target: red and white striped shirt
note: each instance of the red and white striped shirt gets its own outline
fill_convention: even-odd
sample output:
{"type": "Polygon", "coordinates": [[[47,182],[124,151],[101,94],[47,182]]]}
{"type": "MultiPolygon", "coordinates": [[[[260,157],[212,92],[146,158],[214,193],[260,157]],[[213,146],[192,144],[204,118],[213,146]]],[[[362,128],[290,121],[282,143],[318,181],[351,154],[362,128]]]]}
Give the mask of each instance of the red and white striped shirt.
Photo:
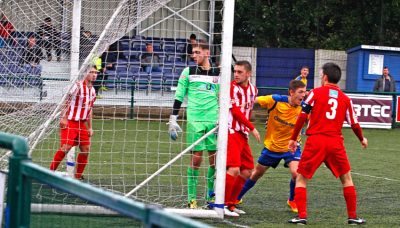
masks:
{"type": "Polygon", "coordinates": [[[81,120],[87,120],[87,119],[90,114],[92,110],[92,108],[96,99],[96,93],[94,88],[93,87],[89,88],[86,83],[85,81],[80,81],[75,84],[71,90],[70,95],[71,93],[71,100],[69,104],[68,110],[66,114],[68,118],[68,120],[80,121],[81,120]]]}
{"type": "Polygon", "coordinates": [[[237,85],[235,81],[232,81],[230,91],[231,103],[231,107],[229,115],[229,132],[232,133],[235,131],[241,132],[248,135],[250,129],[251,131],[255,127],[249,122],[254,104],[258,91],[256,87],[249,82],[248,86],[244,88],[243,86],[237,85]],[[240,110],[240,113],[246,118],[240,119],[234,117],[234,109],[240,110]]]}

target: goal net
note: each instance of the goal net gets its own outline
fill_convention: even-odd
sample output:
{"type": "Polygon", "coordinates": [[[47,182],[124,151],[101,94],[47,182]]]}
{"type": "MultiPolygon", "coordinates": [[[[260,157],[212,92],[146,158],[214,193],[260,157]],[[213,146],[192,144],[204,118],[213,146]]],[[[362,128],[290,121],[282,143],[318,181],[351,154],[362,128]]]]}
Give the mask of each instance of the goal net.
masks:
{"type": "MultiPolygon", "coordinates": [[[[95,85],[97,97],[94,107],[93,135],[91,142],[89,161],[84,172],[84,181],[103,189],[125,195],[140,201],[175,208],[187,208],[188,195],[187,191],[188,179],[187,171],[190,161],[190,145],[186,143],[186,100],[182,105],[178,122],[183,130],[175,142],[169,138],[167,125],[179,76],[186,67],[196,65],[188,53],[189,36],[194,33],[197,39],[210,44],[210,61],[216,66],[220,67],[223,17],[223,1],[189,0],[185,1],[175,0],[84,0],[65,1],[49,0],[29,1],[12,0],[0,2],[3,28],[10,34],[0,38],[0,131],[21,135],[28,138],[33,162],[48,168],[55,153],[60,146],[59,129],[60,112],[67,93],[75,82],[85,75],[89,66],[95,64],[100,73],[95,85]],[[145,55],[150,45],[153,51],[149,58],[145,55]],[[174,159],[174,163],[166,164],[174,159]]],[[[43,205],[60,205],[62,213],[62,205],[81,204],[69,199],[69,195],[37,184],[34,191],[32,202],[43,205]]],[[[207,180],[215,178],[215,174],[209,175],[208,157],[205,151],[199,171],[197,187],[198,207],[205,205],[210,186],[207,180]]],[[[67,173],[67,156],[71,166],[75,161],[73,153],[69,153],[57,170],[67,173]]],[[[0,168],[7,171],[8,151],[0,151],[0,168]]]]}

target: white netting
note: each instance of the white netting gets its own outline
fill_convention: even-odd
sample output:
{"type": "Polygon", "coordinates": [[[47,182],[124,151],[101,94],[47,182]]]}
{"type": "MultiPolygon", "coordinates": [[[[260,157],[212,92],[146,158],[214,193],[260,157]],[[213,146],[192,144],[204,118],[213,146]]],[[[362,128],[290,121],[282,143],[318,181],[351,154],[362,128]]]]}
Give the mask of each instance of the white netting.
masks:
{"type": "MultiPolygon", "coordinates": [[[[59,145],[58,124],[63,97],[75,80],[85,74],[88,66],[94,63],[96,56],[101,58],[101,68],[106,70],[98,77],[105,78],[97,84],[98,96],[94,110],[94,134],[89,162],[84,174],[86,181],[97,186],[123,194],[127,193],[188,146],[183,133],[177,142],[172,142],[168,136],[166,123],[172,107],[176,85],[180,74],[185,67],[196,64],[187,55],[189,35],[194,34],[200,39],[211,44],[211,58],[214,64],[218,65],[220,45],[222,1],[198,1],[194,0],[180,1],[158,0],[122,1],[86,0],[81,2],[79,59],[75,59],[74,36],[74,1],[41,0],[37,1],[13,1],[0,1],[0,9],[13,25],[15,29],[8,38],[0,39],[0,130],[28,137],[30,145],[35,147],[32,154],[33,161],[44,166],[48,167],[59,145]],[[152,45],[155,54],[151,55],[150,62],[157,62],[148,69],[148,58],[142,58],[148,44],[152,45]],[[44,27],[45,19],[49,17],[54,28],[44,27]],[[36,50],[29,46],[29,42],[36,43],[36,50]],[[33,60],[26,57],[32,56],[33,60]]],[[[185,207],[187,198],[187,176],[186,171],[189,164],[189,154],[181,158],[144,187],[131,196],[140,200],[175,207],[185,207]]],[[[66,195],[47,190],[42,186],[38,186],[36,195],[37,203],[71,203],[66,195]]],[[[204,202],[208,161],[205,152],[199,176],[198,197],[200,203],[204,202]]],[[[1,168],[7,169],[7,157],[4,150],[0,155],[1,168]]],[[[185,130],[184,103],[180,114],[181,124],[185,130]]],[[[63,162],[57,170],[65,171],[65,166],[63,162]]]]}

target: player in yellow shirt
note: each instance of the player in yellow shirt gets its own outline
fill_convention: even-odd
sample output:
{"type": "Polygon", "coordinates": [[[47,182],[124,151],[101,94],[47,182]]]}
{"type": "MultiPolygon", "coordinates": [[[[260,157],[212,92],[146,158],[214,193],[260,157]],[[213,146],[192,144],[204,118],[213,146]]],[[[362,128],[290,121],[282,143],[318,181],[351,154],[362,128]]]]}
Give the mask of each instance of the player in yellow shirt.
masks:
{"type": "Polygon", "coordinates": [[[303,82],[306,86],[307,88],[307,77],[309,74],[309,67],[307,66],[302,66],[301,70],[300,71],[300,75],[295,78],[294,80],[298,80],[303,82]]]}
{"type": "Polygon", "coordinates": [[[289,85],[289,96],[271,95],[257,97],[256,102],[263,108],[267,109],[269,114],[264,142],[265,147],[262,151],[257,164],[250,177],[246,182],[239,195],[237,200],[240,201],[244,194],[254,186],[258,179],[262,177],[265,172],[271,167],[275,169],[283,158],[284,162],[284,166],[289,168],[291,174],[290,189],[290,194],[287,203],[290,207],[292,211],[297,213],[297,207],[294,201],[294,196],[295,182],[297,175],[297,169],[301,153],[299,146],[293,155],[289,150],[287,146],[297,119],[301,111],[301,104],[305,96],[306,88],[305,84],[301,81],[297,80],[292,80],[289,85]]]}

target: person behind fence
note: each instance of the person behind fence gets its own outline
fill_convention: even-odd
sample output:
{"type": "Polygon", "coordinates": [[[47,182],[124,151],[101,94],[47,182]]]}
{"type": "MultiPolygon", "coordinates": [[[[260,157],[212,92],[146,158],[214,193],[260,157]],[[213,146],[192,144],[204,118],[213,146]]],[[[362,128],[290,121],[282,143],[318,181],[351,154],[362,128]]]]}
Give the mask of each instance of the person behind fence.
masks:
{"type": "Polygon", "coordinates": [[[384,66],[382,76],[376,80],[374,86],[373,91],[376,92],[396,92],[396,83],[394,78],[390,75],[389,68],[386,66],[384,66]]]}
{"type": "Polygon", "coordinates": [[[60,146],[53,159],[50,165],[50,170],[55,171],[65,156],[73,146],[79,146],[80,152],[77,157],[77,165],[75,173],[75,179],[83,179],[82,175],[88,161],[92,134],[93,136],[92,121],[93,113],[92,109],[96,98],[95,90],[93,87],[93,83],[96,79],[98,72],[95,66],[91,66],[88,71],[83,80],[77,82],[70,91],[66,100],[65,99],[64,107],[61,113],[60,126],[60,146]]]}
{"type": "Polygon", "coordinates": [[[197,38],[195,34],[191,34],[189,38],[189,41],[186,48],[186,53],[183,57],[183,59],[187,62],[193,61],[192,55],[193,51],[193,44],[195,44],[197,38]]]}
{"type": "Polygon", "coordinates": [[[3,14],[1,15],[0,26],[0,47],[1,47],[5,44],[10,44],[10,40],[13,38],[11,36],[15,29],[12,23],[10,22],[5,14],[3,14]]]}
{"type": "MultiPolygon", "coordinates": [[[[177,121],[180,108],[187,95],[187,106],[186,111],[187,115],[186,134],[186,139],[187,145],[191,145],[202,137],[207,133],[216,127],[218,118],[219,74],[219,68],[213,65],[210,60],[210,50],[208,44],[200,42],[193,45],[193,58],[197,65],[188,67],[183,70],[178,81],[178,86],[176,90],[172,113],[168,123],[169,127],[168,129],[171,139],[176,140],[178,137],[178,133],[182,131],[177,121]]],[[[190,165],[187,170],[188,192],[188,207],[192,209],[197,208],[197,186],[203,151],[207,150],[210,165],[207,172],[207,187],[206,200],[211,203],[214,198],[214,184],[215,164],[216,138],[216,134],[211,134],[198,144],[192,148],[190,165]]]]}
{"type": "Polygon", "coordinates": [[[153,51],[153,45],[150,43],[146,43],[146,52],[141,55],[141,66],[143,67],[144,71],[148,73],[155,72],[161,72],[160,65],[161,62],[160,59],[159,55],[153,51]]]}
{"type": "Polygon", "coordinates": [[[21,65],[29,65],[33,67],[37,67],[40,63],[40,61],[42,57],[42,51],[40,47],[38,46],[37,42],[37,38],[36,34],[32,33],[30,34],[29,34],[27,42],[27,47],[25,48],[20,61],[21,65]]]}
{"type": "Polygon", "coordinates": [[[82,30],[82,27],[81,29],[80,46],[80,61],[83,62],[90,53],[95,43],[91,32],[87,30],[82,30]]]}
{"type": "Polygon", "coordinates": [[[61,45],[60,32],[56,29],[52,23],[52,18],[48,17],[44,19],[44,23],[40,25],[38,29],[38,33],[41,39],[40,42],[40,46],[44,49],[45,53],[44,57],[47,57],[47,60],[50,61],[52,60],[52,49],[54,49],[57,57],[57,61],[61,61],[61,45]]]}

